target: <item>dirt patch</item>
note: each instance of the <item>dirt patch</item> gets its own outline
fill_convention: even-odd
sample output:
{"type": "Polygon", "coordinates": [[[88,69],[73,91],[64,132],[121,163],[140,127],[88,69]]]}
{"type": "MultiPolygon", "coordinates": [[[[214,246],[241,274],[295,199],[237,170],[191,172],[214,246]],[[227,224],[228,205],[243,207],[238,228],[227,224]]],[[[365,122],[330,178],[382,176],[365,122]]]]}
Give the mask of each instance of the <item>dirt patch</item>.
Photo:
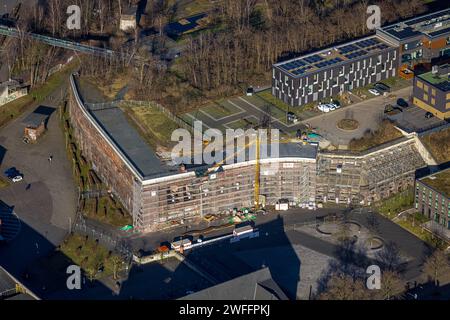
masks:
{"type": "Polygon", "coordinates": [[[359,122],[357,120],[351,119],[342,119],[336,123],[338,128],[343,130],[350,131],[356,130],[359,126],[359,122]]]}
{"type": "Polygon", "coordinates": [[[400,131],[396,129],[394,125],[388,120],[384,120],[376,131],[368,130],[364,133],[363,137],[356,139],[351,140],[349,144],[349,149],[353,151],[363,151],[399,138],[403,136],[400,131]]]}

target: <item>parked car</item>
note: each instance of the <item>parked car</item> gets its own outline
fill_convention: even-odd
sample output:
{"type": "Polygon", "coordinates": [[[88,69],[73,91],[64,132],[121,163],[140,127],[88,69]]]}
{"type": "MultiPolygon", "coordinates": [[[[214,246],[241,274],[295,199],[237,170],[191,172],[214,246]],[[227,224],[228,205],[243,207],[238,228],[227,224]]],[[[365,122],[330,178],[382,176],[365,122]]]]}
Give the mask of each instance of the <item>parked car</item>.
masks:
{"type": "Polygon", "coordinates": [[[23,179],[22,175],[18,175],[16,176],[11,179],[14,183],[22,181],[23,179]]]}
{"type": "Polygon", "coordinates": [[[298,118],[297,115],[292,112],[288,112],[287,115],[287,119],[289,122],[293,122],[294,123],[298,122],[298,118]]]}
{"type": "Polygon", "coordinates": [[[330,111],[330,110],[329,106],[324,104],[320,104],[318,107],[319,110],[325,113],[331,112],[330,111]]]}
{"type": "Polygon", "coordinates": [[[429,119],[435,116],[430,112],[426,112],[425,117],[425,118],[429,119]]]}
{"type": "Polygon", "coordinates": [[[380,94],[381,93],[377,90],[373,88],[368,90],[368,91],[370,91],[368,92],[375,96],[379,96],[380,94]]]}
{"type": "Polygon", "coordinates": [[[397,105],[403,108],[405,108],[409,107],[409,106],[408,102],[403,99],[404,98],[399,98],[397,101],[397,105]]]}

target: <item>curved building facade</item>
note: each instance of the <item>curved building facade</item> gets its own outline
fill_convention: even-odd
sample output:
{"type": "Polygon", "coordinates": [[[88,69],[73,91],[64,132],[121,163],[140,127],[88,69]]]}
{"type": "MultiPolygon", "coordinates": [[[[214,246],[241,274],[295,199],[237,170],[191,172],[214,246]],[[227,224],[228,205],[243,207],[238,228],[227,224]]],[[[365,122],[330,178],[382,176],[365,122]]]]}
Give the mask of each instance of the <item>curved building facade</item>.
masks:
{"type": "MultiPolygon", "coordinates": [[[[74,134],[86,159],[91,162],[94,170],[133,216],[134,227],[142,232],[157,230],[174,221],[194,219],[209,214],[223,213],[238,208],[253,206],[255,199],[255,160],[223,165],[209,174],[197,168],[181,170],[177,167],[163,163],[127,121],[121,110],[115,107],[96,109],[85,104],[78,91],[76,81],[72,75],[71,80],[72,96],[69,103],[69,112],[74,134]]],[[[260,201],[272,206],[280,199],[287,199],[295,203],[315,200],[317,145],[280,144],[279,157],[260,159],[260,201]]]]}

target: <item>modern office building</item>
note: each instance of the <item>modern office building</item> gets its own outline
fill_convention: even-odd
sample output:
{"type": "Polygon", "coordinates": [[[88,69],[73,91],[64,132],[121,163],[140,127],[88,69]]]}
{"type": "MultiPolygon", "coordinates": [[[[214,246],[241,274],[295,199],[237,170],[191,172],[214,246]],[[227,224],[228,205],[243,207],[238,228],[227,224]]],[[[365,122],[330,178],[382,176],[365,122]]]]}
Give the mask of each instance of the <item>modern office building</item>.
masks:
{"type": "Polygon", "coordinates": [[[441,11],[377,29],[376,34],[359,40],[353,41],[279,63],[273,64],[272,77],[272,94],[276,97],[293,107],[315,102],[325,101],[334,96],[359,87],[363,87],[394,76],[401,75],[405,78],[412,78],[414,66],[421,62],[433,63],[440,59],[450,56],[450,9],[441,11]],[[403,71],[407,68],[412,70],[407,74],[403,71]]]}
{"type": "Polygon", "coordinates": [[[398,66],[398,50],[389,43],[376,36],[372,36],[363,39],[344,44],[280,63],[273,65],[272,86],[272,94],[291,106],[301,106],[309,103],[322,101],[326,98],[336,96],[341,93],[371,84],[391,77],[396,75],[398,66]]]}
{"type": "Polygon", "coordinates": [[[419,63],[432,63],[437,59],[444,57],[450,57],[450,9],[446,9],[441,11],[436,12],[387,26],[377,29],[377,35],[389,42],[394,43],[399,49],[401,67],[406,67],[412,68],[419,63]]]}
{"type": "Polygon", "coordinates": [[[417,180],[416,179],[415,198],[415,206],[418,211],[430,219],[432,219],[437,223],[450,230],[450,169],[446,169],[417,180]]]}
{"type": "Polygon", "coordinates": [[[431,72],[428,72],[415,77],[413,84],[413,104],[431,113],[438,118],[444,120],[450,118],[450,83],[449,79],[450,73],[450,64],[446,64],[441,66],[435,66],[431,72]]]}

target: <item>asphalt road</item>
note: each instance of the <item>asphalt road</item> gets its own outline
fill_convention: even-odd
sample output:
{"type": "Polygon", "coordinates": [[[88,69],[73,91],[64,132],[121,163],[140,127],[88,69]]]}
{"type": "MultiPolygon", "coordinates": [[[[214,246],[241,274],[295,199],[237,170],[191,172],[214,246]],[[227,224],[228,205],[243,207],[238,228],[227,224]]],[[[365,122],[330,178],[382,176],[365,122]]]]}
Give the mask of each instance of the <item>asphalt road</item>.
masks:
{"type": "Polygon", "coordinates": [[[50,117],[48,124],[48,130],[36,144],[26,144],[22,142],[23,130],[22,120],[37,107],[29,106],[23,115],[11,122],[0,130],[0,144],[6,151],[0,167],[2,175],[6,168],[14,166],[24,175],[24,181],[13,183],[8,187],[0,190],[0,198],[6,205],[13,207],[14,211],[21,220],[22,227],[18,237],[8,243],[2,245],[0,249],[0,264],[12,274],[21,280],[24,269],[32,266],[37,259],[45,256],[50,252],[62,241],[67,234],[70,226],[69,222],[73,221],[76,210],[77,194],[72,175],[72,169],[65,150],[65,139],[59,123],[58,108],[67,84],[54,91],[42,104],[56,109],[50,117]],[[47,161],[50,155],[54,156],[52,162],[47,161]]]}

